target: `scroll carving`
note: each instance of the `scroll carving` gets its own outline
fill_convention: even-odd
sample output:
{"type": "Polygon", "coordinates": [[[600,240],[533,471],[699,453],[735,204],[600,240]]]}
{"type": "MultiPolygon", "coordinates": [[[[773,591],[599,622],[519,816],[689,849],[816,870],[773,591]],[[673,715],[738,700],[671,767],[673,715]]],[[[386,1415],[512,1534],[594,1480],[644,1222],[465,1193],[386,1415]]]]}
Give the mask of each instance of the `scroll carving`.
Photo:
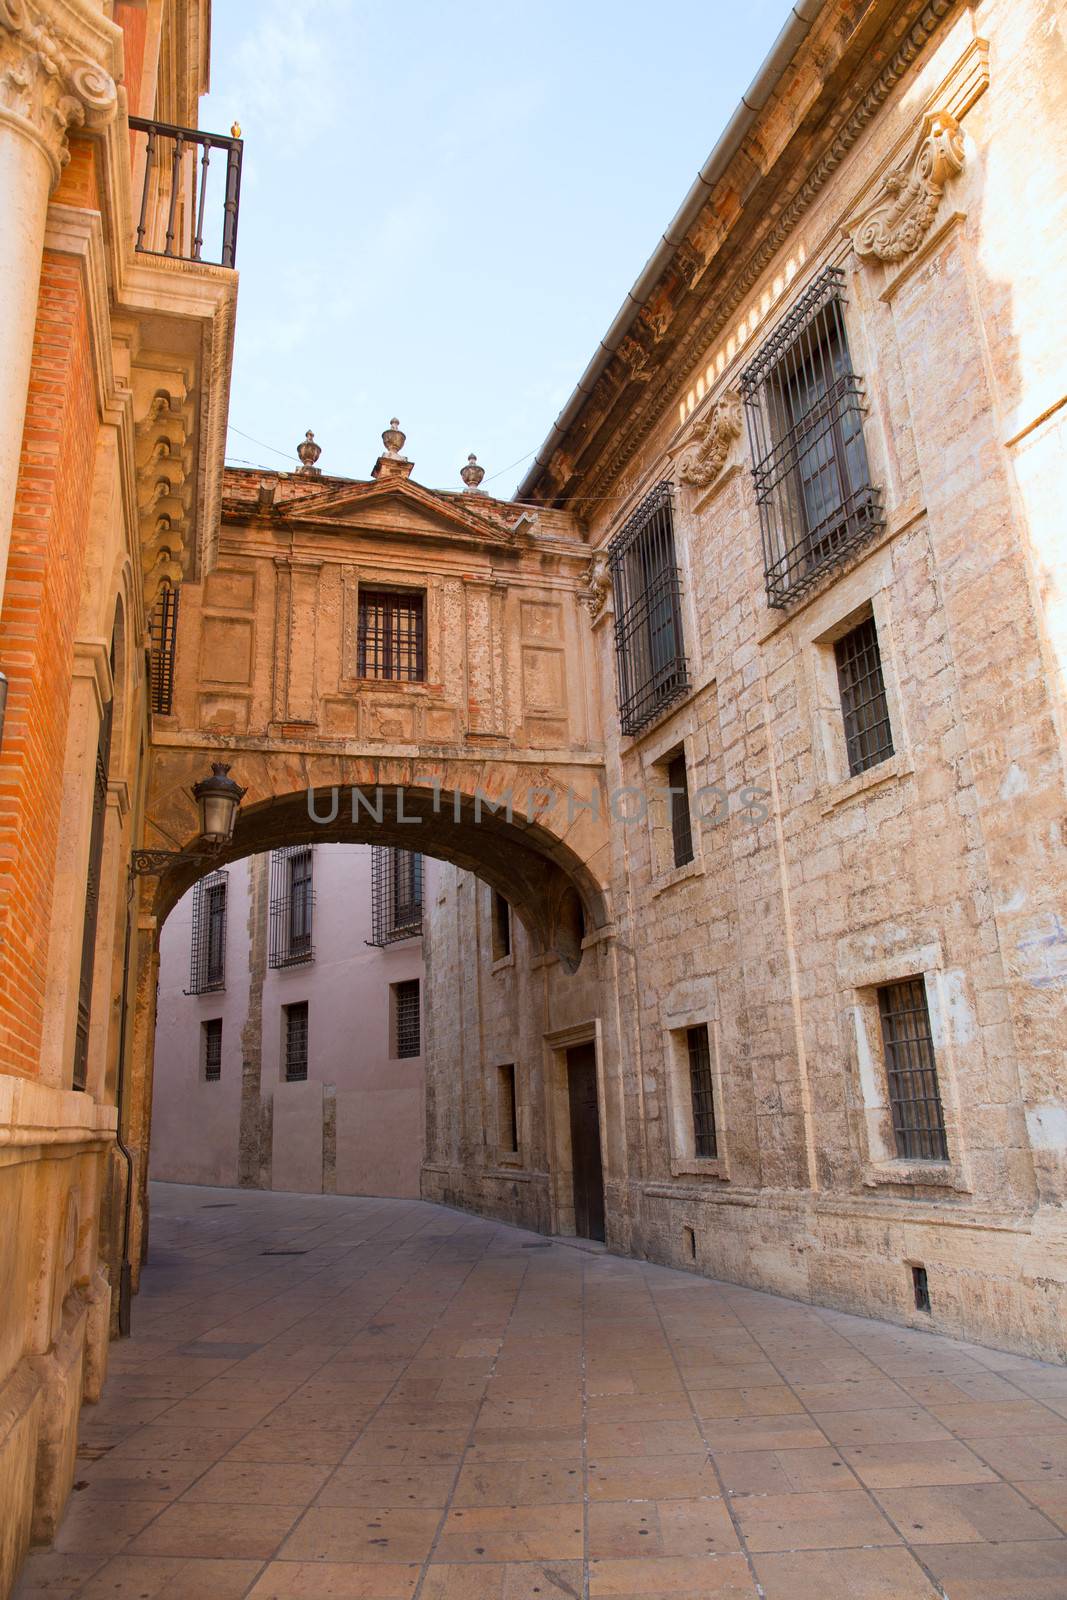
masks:
{"type": "Polygon", "coordinates": [[[79,45],[59,35],[54,24],[37,14],[26,0],[0,0],[0,118],[20,126],[47,151],[55,181],[69,157],[65,139],[71,127],[86,126],[97,129],[110,121],[116,112],[118,99],[115,81],[100,64],[79,54],[79,45]]]}
{"type": "Polygon", "coordinates": [[[706,418],[696,423],[691,434],[692,443],[681,464],[679,475],[681,481],[697,488],[707,488],[722,471],[734,442],[742,432],[742,410],[739,396],[728,391],[714,406],[706,418]]]}
{"type": "Polygon", "coordinates": [[[937,112],[926,115],[918,141],[908,161],[886,175],[876,204],[862,216],[852,230],[852,241],[857,255],[894,263],[915,252],[931,227],[947,182],[962,170],[965,150],[962,132],[956,119],[948,112],[937,112]]]}

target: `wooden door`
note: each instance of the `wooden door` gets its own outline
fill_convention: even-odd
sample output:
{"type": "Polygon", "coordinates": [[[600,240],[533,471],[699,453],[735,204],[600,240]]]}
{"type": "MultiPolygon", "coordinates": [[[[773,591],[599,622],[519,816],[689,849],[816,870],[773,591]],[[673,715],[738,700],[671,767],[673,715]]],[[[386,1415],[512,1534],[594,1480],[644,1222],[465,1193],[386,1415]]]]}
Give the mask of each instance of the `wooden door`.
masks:
{"type": "Polygon", "coordinates": [[[567,1060],[575,1218],[575,1229],[578,1236],[599,1240],[605,1240],[605,1211],[595,1048],[592,1041],[567,1050],[567,1060]]]}

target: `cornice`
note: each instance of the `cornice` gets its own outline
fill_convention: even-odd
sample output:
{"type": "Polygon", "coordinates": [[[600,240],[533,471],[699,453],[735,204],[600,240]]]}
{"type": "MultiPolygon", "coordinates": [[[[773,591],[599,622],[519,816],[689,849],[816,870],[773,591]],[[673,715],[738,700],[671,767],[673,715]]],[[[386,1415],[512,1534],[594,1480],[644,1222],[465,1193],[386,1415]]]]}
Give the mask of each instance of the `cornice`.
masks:
{"type": "MultiPolygon", "coordinates": [[[[851,109],[779,209],[768,208],[771,219],[737,270],[717,276],[715,255],[699,276],[709,291],[665,361],[655,364],[654,348],[650,358],[652,373],[642,361],[635,372],[633,359],[621,383],[619,361],[609,367],[592,390],[584,415],[592,418],[584,442],[574,448],[575,429],[562,444],[562,453],[571,452],[566,477],[543,495],[547,502],[558,506],[571,501],[577,509],[603,500],[673,403],[702,369],[707,350],[742,304],[898,84],[918,58],[935,32],[961,0],[928,0],[924,6],[911,8],[915,14],[898,46],[855,99],[851,109]],[[578,491],[581,457],[597,450],[597,435],[609,428],[608,450],[578,491]]],[[[676,255],[678,278],[686,283],[684,244],[676,255]]],[[[749,172],[751,189],[752,154],[743,152],[737,158],[749,172]]],[[[718,253],[731,242],[729,230],[721,230],[718,253]]],[[[649,338],[655,343],[657,331],[645,316],[649,338]]],[[[708,218],[715,216],[713,201],[709,201],[708,218]]],[[[643,350],[640,339],[629,341],[643,350]]]]}

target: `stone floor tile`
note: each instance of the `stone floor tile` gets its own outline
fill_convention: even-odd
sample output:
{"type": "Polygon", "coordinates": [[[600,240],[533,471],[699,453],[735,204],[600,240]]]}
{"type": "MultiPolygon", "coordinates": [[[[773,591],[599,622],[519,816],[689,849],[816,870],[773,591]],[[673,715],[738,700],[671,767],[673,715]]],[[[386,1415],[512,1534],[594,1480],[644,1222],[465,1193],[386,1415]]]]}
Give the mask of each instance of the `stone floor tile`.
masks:
{"type": "Polygon", "coordinates": [[[817,1421],[805,1415],[783,1415],[766,1417],[702,1419],[703,1434],[713,1454],[725,1451],[810,1449],[824,1447],[828,1444],[827,1434],[818,1427],[817,1421]]]}
{"type": "Polygon", "coordinates": [[[969,1402],[958,1404],[936,1404],[929,1407],[932,1414],[956,1435],[965,1438],[993,1435],[1001,1439],[1017,1434],[1026,1435],[1061,1424],[1062,1420],[1056,1413],[1033,1399],[1021,1397],[1013,1401],[987,1402],[969,1402]]]}
{"type": "Polygon", "coordinates": [[[970,1441],[973,1452],[1006,1478],[1015,1479],[1043,1474],[1067,1476],[1067,1427],[1018,1435],[1000,1437],[985,1435],[970,1441]]]}
{"type": "Polygon", "coordinates": [[[1037,1541],[1056,1537],[1060,1530],[1009,1485],[1002,1482],[876,1490],[875,1497],[911,1544],[918,1546],[929,1544],[955,1544],[985,1540],[999,1544],[1010,1541],[1037,1541]]]}
{"type": "Polygon", "coordinates": [[[721,1492],[715,1471],[706,1454],[674,1455],[662,1456],[645,1455],[597,1458],[588,1464],[588,1493],[591,1501],[694,1499],[720,1496],[721,1492]]]}
{"type": "Polygon", "coordinates": [[[580,1458],[553,1460],[471,1462],[463,1466],[451,1500],[456,1507],[562,1504],[581,1500],[583,1496],[583,1476],[580,1458]]]}
{"type": "Polygon", "coordinates": [[[816,1412],[813,1417],[828,1439],[841,1448],[871,1444],[952,1441],[952,1433],[929,1413],[920,1408],[902,1409],[886,1408],[866,1411],[816,1412]]]}
{"type": "Polygon", "coordinates": [[[731,1504],[747,1546],[753,1552],[817,1549],[850,1548],[859,1546],[900,1544],[900,1536],[873,1503],[866,1491],[857,1488],[852,1490],[771,1495],[732,1496],[731,1504]]]}
{"type": "Polygon", "coordinates": [[[764,1600],[942,1600],[937,1591],[911,1553],[902,1548],[880,1548],[792,1552],[785,1554],[759,1554],[754,1557],[754,1566],[763,1590],[764,1600]]]}
{"type": "Polygon", "coordinates": [[[969,1446],[959,1441],[943,1442],[936,1441],[895,1444],[872,1444],[843,1449],[841,1453],[859,1480],[872,1489],[996,1482],[996,1474],[969,1446]]]}
{"type": "Polygon", "coordinates": [[[427,1570],[419,1600],[579,1600],[582,1593],[582,1568],[579,1562],[552,1561],[497,1564],[463,1564],[431,1563],[427,1570]]]}
{"type": "Polygon", "coordinates": [[[144,1459],[124,1459],[116,1460],[110,1453],[96,1462],[78,1462],[74,1488],[75,1492],[90,1501],[152,1501],[163,1505],[183,1494],[213,1463],[214,1457],[176,1461],[155,1461],[144,1459]]]}
{"type": "Polygon", "coordinates": [[[110,1455],[112,1461],[150,1460],[155,1461],[206,1461],[220,1458],[237,1445],[243,1436],[244,1429],[229,1427],[196,1427],[154,1423],[137,1431],[114,1448],[110,1455]]]}
{"type": "Polygon", "coordinates": [[[226,1459],[214,1465],[186,1490],[181,1499],[189,1504],[199,1502],[269,1506],[310,1504],[327,1479],[331,1470],[328,1466],[293,1463],[262,1463],[226,1459]]]}
{"type": "Polygon", "coordinates": [[[581,1455],[582,1445],[581,1430],[577,1428],[526,1428],[479,1430],[472,1436],[467,1456],[469,1462],[540,1459],[569,1460],[581,1455]]]}
{"type": "Polygon", "coordinates": [[[1035,1543],[932,1545],[923,1548],[922,1559],[953,1600],[1063,1600],[1067,1592],[1067,1540],[1035,1543]]]}
{"type": "Polygon", "coordinates": [[[690,1392],[694,1409],[701,1420],[776,1416],[802,1413],[804,1408],[797,1396],[787,1385],[778,1383],[746,1388],[721,1388],[705,1389],[691,1387],[690,1392]]]}
{"type": "Polygon", "coordinates": [[[190,1559],[178,1557],[120,1555],[111,1559],[79,1593],[78,1600],[241,1600],[260,1567],[258,1560],[190,1559]]]}
{"type": "Polygon", "coordinates": [[[630,1422],[607,1422],[590,1419],[588,1429],[588,1447],[591,1455],[615,1456],[626,1454],[693,1454],[701,1451],[705,1445],[696,1424],[691,1420],[681,1420],[646,1423],[630,1422]]]}
{"type": "Polygon", "coordinates": [[[378,1462],[346,1463],[333,1472],[316,1497],[315,1505],[341,1507],[393,1507],[442,1508],[447,1504],[456,1475],[455,1461],[418,1461],[392,1466],[378,1462]]]}
{"type": "Polygon", "coordinates": [[[445,1563],[485,1561],[504,1563],[526,1562],[540,1560],[580,1560],[583,1553],[583,1516],[581,1506],[564,1505],[504,1506],[454,1509],[449,1512],[435,1549],[435,1559],[445,1563]]]}
{"type": "Polygon", "coordinates": [[[161,1512],[159,1502],[140,1500],[126,1501],[114,1500],[107,1502],[106,1511],[98,1503],[78,1494],[72,1496],[54,1542],[55,1550],[72,1554],[110,1556],[118,1553],[161,1512]]]}
{"type": "Polygon", "coordinates": [[[1014,1485],[1023,1496],[1038,1507],[1059,1528],[1067,1532],[1067,1477],[1056,1477],[1050,1476],[1045,1478],[1015,1481],[1014,1485]]]}
{"type": "Polygon", "coordinates": [[[740,1548],[728,1510],[720,1497],[688,1500],[678,1499],[658,1501],[649,1499],[591,1503],[588,1510],[588,1552],[590,1559],[606,1559],[705,1556],[732,1553],[740,1548]]]}
{"type": "Polygon", "coordinates": [[[359,1438],[359,1433],[353,1430],[296,1429],[289,1431],[273,1428],[256,1427],[242,1437],[223,1458],[228,1461],[267,1462],[287,1462],[330,1466],[335,1465],[345,1457],[359,1438]]]}
{"type": "Polygon", "coordinates": [[[839,1453],[831,1447],[802,1450],[725,1452],[715,1454],[714,1461],[727,1490],[734,1494],[783,1494],[805,1491],[835,1491],[842,1488],[856,1489],[856,1479],[839,1453]]]}
{"type": "Polygon", "coordinates": [[[210,1505],[180,1501],[166,1508],[129,1545],[128,1554],[167,1555],[207,1558],[265,1559],[273,1555],[303,1510],[301,1505],[210,1505]]]}
{"type": "Polygon", "coordinates": [[[408,1507],[350,1508],[339,1514],[338,1508],[313,1506],[302,1518],[280,1552],[282,1561],[318,1561],[360,1563],[386,1562],[403,1565],[423,1561],[427,1558],[441,1519],[440,1510],[408,1507]]]}
{"type": "Polygon", "coordinates": [[[847,1379],[826,1383],[796,1383],[796,1394],[805,1407],[812,1412],[865,1411],[888,1408],[906,1408],[912,1401],[912,1397],[901,1387],[888,1378],[880,1377],[865,1379],[847,1379]]]}
{"type": "Polygon", "coordinates": [[[757,1600],[758,1592],[744,1556],[725,1555],[717,1557],[599,1560],[590,1562],[590,1600],[757,1600]]]}
{"type": "Polygon", "coordinates": [[[591,1395],[588,1402],[589,1420],[619,1422],[633,1421],[642,1422],[688,1420],[693,1413],[684,1390],[680,1389],[676,1395],[664,1396],[660,1394],[635,1394],[619,1396],[591,1395]]]}
{"type": "Polygon", "coordinates": [[[30,1596],[47,1595],[70,1595],[79,1590],[108,1559],[105,1555],[72,1554],[50,1549],[30,1551],[23,1566],[20,1580],[15,1589],[16,1600],[30,1600],[30,1596]]]}
{"type": "Polygon", "coordinates": [[[248,1600],[412,1600],[422,1568],[415,1564],[280,1561],[270,1563],[248,1594],[248,1600]]]}

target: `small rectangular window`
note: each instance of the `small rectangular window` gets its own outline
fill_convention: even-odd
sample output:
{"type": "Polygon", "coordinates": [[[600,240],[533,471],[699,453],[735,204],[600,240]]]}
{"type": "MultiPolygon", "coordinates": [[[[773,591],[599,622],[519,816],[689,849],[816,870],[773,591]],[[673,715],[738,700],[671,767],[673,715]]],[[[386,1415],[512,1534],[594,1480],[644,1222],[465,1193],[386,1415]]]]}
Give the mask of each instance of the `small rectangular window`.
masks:
{"type": "Polygon", "coordinates": [[[492,925],[492,953],[494,962],[505,959],[511,954],[511,908],[506,898],[495,889],[492,893],[493,916],[492,925]]]}
{"type": "Polygon", "coordinates": [[[887,1073],[888,1091],[898,1158],[947,1162],[948,1151],[924,979],[915,977],[877,989],[887,1073]]]}
{"type": "Polygon", "coordinates": [[[221,1077],[222,1051],[222,1019],[209,1019],[202,1022],[202,1055],[204,1080],[210,1082],[219,1081],[221,1077]]]}
{"type": "Polygon", "coordinates": [[[206,876],[195,886],[193,904],[189,993],[196,994],[220,991],[225,988],[227,919],[227,873],[220,870],[206,876]]]}
{"type": "Polygon", "coordinates": [[[894,749],[877,632],[873,616],[869,618],[835,642],[835,653],[850,774],[855,775],[884,761],[894,754],[894,749]]]}
{"type": "Polygon", "coordinates": [[[717,1142],[709,1034],[707,1024],[702,1024],[686,1029],[695,1157],[705,1159],[717,1159],[717,1142]]]}
{"type": "Polygon", "coordinates": [[[270,869],[270,921],[269,966],[274,969],[306,964],[314,959],[313,936],[313,912],[315,897],[313,885],[313,845],[280,848],[271,852],[270,869]]]}
{"type": "Polygon", "coordinates": [[[422,935],[424,866],[421,854],[389,846],[372,846],[371,891],[372,937],[365,943],[378,947],[422,935]]]}
{"type": "Polygon", "coordinates": [[[379,591],[360,588],[358,600],[357,648],[357,671],[359,677],[380,680],[423,681],[425,677],[424,598],[422,593],[407,591],[379,591]]]}
{"type": "Polygon", "coordinates": [[[283,1007],[285,1031],[285,1081],[304,1081],[308,1078],[309,1008],[307,1001],[288,1004],[283,1007]]]}
{"type": "Polygon", "coordinates": [[[672,487],[665,481],[651,491],[608,546],[608,559],[615,599],[615,638],[621,731],[634,736],[690,689],[682,629],[680,579],[675,547],[672,487]]]}
{"type": "Polygon", "coordinates": [[[679,750],[667,763],[667,784],[669,792],[674,866],[678,868],[693,861],[694,855],[690,803],[686,762],[684,750],[679,750]]]}
{"type": "Polygon", "coordinates": [[[398,1058],[417,1057],[421,1052],[420,982],[417,978],[396,983],[393,987],[394,1056],[398,1058]]]}
{"type": "Polygon", "coordinates": [[[759,350],[740,378],[754,464],[753,473],[764,541],[766,589],[770,605],[780,607],[805,590],[821,574],[870,537],[884,522],[880,492],[872,485],[862,429],[863,385],[853,370],[844,321],[844,273],[840,267],[828,267],[812,284],[759,350]]]}
{"type": "Polygon", "coordinates": [[[498,1136],[500,1148],[503,1152],[514,1153],[518,1151],[518,1127],[515,1065],[508,1064],[497,1067],[497,1094],[498,1136]]]}

